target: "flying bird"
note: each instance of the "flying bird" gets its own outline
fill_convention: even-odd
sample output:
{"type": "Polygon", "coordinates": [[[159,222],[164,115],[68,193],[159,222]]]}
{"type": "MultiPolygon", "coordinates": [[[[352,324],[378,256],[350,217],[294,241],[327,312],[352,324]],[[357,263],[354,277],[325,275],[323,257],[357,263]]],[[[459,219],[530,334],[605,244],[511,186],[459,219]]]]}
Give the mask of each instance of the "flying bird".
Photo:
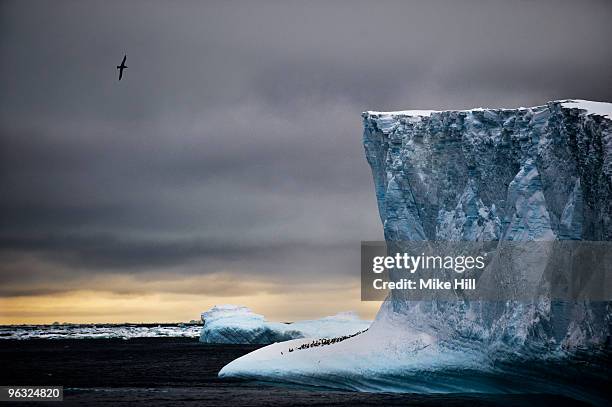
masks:
{"type": "Polygon", "coordinates": [[[121,65],[116,67],[119,71],[119,82],[122,78],[123,72],[124,69],[128,68],[125,64],[127,56],[128,55],[124,55],[124,57],[122,61],[121,65]]]}

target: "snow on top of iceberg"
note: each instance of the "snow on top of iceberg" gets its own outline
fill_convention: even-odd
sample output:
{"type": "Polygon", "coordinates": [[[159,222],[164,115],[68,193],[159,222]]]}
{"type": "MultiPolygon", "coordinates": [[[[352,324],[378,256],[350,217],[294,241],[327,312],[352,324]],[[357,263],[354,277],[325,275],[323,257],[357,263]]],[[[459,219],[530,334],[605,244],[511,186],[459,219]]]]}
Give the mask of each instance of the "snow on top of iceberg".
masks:
{"type": "MultiPolygon", "coordinates": [[[[413,110],[391,111],[369,111],[363,112],[362,116],[396,116],[419,117],[430,117],[433,113],[450,112],[468,112],[490,110],[499,110],[503,111],[516,110],[524,110],[529,108],[524,107],[512,108],[489,108],[477,107],[479,108],[465,109],[431,110],[413,110]]],[[[558,103],[565,108],[576,108],[586,110],[588,114],[598,115],[612,119],[612,103],[591,101],[576,99],[568,99],[549,102],[552,103],[558,103]]],[[[531,107],[534,108],[542,107],[544,105],[531,107]]]]}
{"type": "Polygon", "coordinates": [[[491,110],[525,110],[525,107],[513,108],[515,109],[507,108],[489,108],[477,107],[479,108],[463,109],[433,110],[413,110],[391,111],[366,111],[361,114],[364,116],[397,116],[420,117],[430,117],[433,113],[452,112],[469,112],[491,110]]]}
{"type": "Polygon", "coordinates": [[[255,313],[248,307],[229,304],[225,304],[223,305],[216,305],[207,311],[203,312],[201,315],[203,321],[210,322],[220,319],[225,318],[232,318],[230,317],[239,318],[237,317],[244,318],[244,317],[264,320],[263,316],[255,313]]]}
{"type": "Polygon", "coordinates": [[[569,108],[576,108],[586,110],[588,115],[597,115],[612,119],[612,103],[591,101],[585,100],[576,99],[574,100],[568,100],[560,102],[562,107],[569,108]]]}
{"type": "Polygon", "coordinates": [[[385,112],[381,111],[367,111],[363,113],[366,115],[395,115],[410,116],[429,117],[432,113],[441,112],[434,110],[405,110],[403,111],[389,111],[385,112]]]}

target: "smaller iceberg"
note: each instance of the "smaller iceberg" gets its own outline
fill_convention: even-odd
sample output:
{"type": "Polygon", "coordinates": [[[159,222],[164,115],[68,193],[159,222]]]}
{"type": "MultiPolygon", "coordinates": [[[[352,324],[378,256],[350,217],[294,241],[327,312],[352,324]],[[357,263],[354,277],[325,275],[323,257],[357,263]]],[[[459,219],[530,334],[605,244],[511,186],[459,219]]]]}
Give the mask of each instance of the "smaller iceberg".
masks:
{"type": "Polygon", "coordinates": [[[316,320],[308,320],[291,323],[271,322],[267,321],[263,315],[257,314],[245,306],[229,305],[216,305],[201,315],[204,326],[201,331],[200,342],[209,343],[238,344],[266,344],[304,338],[334,338],[351,335],[367,329],[372,321],[361,320],[355,312],[345,312],[316,320]]]}

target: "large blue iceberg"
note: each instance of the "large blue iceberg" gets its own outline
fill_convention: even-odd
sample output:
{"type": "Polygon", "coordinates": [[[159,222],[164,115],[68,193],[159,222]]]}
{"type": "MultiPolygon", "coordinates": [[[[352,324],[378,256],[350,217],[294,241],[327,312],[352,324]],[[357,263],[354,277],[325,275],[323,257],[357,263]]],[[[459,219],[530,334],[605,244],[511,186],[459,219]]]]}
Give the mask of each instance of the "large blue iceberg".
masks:
{"type": "MultiPolygon", "coordinates": [[[[363,144],[373,175],[379,211],[387,241],[435,240],[466,241],[536,241],[567,240],[612,241],[612,104],[567,99],[529,108],[440,111],[363,112],[363,144]]],[[[221,370],[220,377],[235,377],[367,391],[446,392],[537,392],[558,393],[602,403],[606,400],[593,391],[610,385],[609,352],[611,345],[612,309],[610,302],[558,301],[542,295],[530,301],[409,301],[391,293],[367,332],[323,346],[304,346],[308,340],[294,340],[265,347],[232,362],[221,370]],[[581,358],[588,358],[588,368],[580,369],[581,358]]],[[[527,275],[533,271],[527,268],[514,279],[535,282],[540,276],[527,275]]]]}

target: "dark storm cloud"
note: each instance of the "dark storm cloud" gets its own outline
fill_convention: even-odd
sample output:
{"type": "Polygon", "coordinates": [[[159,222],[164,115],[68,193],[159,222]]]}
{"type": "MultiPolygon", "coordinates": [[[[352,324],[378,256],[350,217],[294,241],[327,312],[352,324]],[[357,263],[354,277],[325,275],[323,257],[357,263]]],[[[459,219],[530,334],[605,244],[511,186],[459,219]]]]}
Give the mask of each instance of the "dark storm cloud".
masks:
{"type": "Polygon", "coordinates": [[[606,1],[448,1],[418,2],[298,1],[122,2],[1,2],[0,7],[0,246],[0,281],[12,283],[1,295],[23,293],[17,282],[75,279],[119,270],[128,273],[167,269],[180,274],[232,271],[299,279],[305,276],[356,275],[359,240],[380,239],[381,233],[370,173],[361,148],[360,112],[368,109],[451,108],[532,105],[563,97],[612,101],[611,3],[606,1]],[[128,56],[124,80],[117,82],[115,68],[125,52],[128,56]]]}

